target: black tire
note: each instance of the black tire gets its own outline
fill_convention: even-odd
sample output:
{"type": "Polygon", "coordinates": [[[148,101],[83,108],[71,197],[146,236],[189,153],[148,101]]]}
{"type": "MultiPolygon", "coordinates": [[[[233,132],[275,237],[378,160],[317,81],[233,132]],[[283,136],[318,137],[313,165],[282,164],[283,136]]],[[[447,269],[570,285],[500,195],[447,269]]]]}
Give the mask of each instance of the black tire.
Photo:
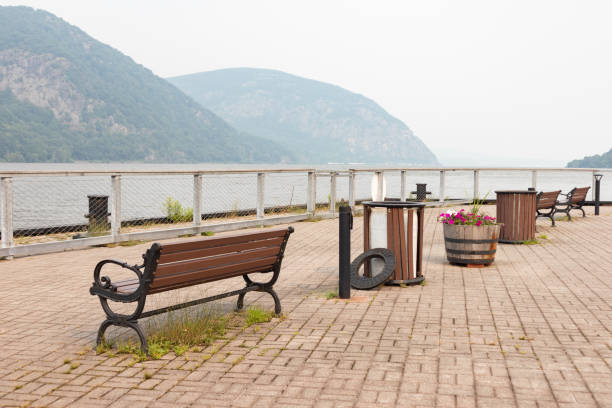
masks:
{"type": "Polygon", "coordinates": [[[359,255],[351,264],[351,276],[350,280],[351,286],[356,289],[371,289],[376,287],[388,280],[393,273],[396,265],[396,261],[393,252],[385,248],[373,248],[359,255]],[[373,258],[378,258],[383,260],[384,264],[383,271],[372,277],[363,277],[358,274],[360,268],[364,262],[368,261],[373,258]]]}

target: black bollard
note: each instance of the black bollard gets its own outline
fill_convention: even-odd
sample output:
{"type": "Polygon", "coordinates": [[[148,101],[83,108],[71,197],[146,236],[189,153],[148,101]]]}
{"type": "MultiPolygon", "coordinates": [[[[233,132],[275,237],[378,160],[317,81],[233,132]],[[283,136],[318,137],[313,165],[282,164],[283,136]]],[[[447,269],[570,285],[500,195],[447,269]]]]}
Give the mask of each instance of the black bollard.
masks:
{"type": "Polygon", "coordinates": [[[599,215],[600,197],[600,184],[601,178],[604,176],[601,174],[594,174],[595,180],[595,200],[594,207],[595,205],[595,210],[594,214],[598,216],[599,215]]]}
{"type": "Polygon", "coordinates": [[[350,299],[350,269],[351,265],[350,256],[350,244],[352,224],[352,215],[350,206],[341,206],[339,209],[339,298],[344,299],[350,299]]]}
{"type": "Polygon", "coordinates": [[[416,191],[412,191],[411,194],[416,194],[416,200],[419,201],[427,201],[427,194],[431,194],[431,192],[427,191],[427,184],[425,183],[418,183],[416,184],[417,188],[416,191]]]}
{"type": "Polygon", "coordinates": [[[88,228],[88,233],[97,233],[109,230],[111,225],[108,222],[108,217],[110,214],[108,210],[108,200],[109,196],[105,195],[88,195],[88,201],[89,213],[84,216],[89,219],[88,228]]]}

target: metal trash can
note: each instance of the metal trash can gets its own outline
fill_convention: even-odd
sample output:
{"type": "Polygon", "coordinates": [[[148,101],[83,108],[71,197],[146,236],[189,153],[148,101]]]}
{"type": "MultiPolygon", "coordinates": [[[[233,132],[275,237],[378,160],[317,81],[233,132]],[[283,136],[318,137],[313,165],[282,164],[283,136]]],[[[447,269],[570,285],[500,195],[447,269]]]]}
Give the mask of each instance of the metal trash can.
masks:
{"type": "MultiPolygon", "coordinates": [[[[386,248],[392,251],[395,256],[396,264],[393,274],[386,284],[415,284],[424,280],[422,272],[423,246],[424,212],[425,203],[415,202],[387,201],[367,201],[362,203],[364,210],[364,251],[377,247],[386,248]]],[[[375,259],[369,263],[364,263],[364,275],[370,275],[373,269],[378,267],[375,259]]]]}
{"type": "Polygon", "coordinates": [[[109,196],[105,195],[88,195],[88,203],[89,213],[84,216],[89,219],[88,228],[88,233],[95,233],[110,230],[110,224],[108,221],[108,217],[110,214],[108,210],[108,200],[109,196]]]}
{"type": "Polygon", "coordinates": [[[526,241],[531,241],[535,239],[536,214],[536,191],[522,190],[507,190],[503,191],[496,191],[497,198],[496,202],[497,222],[502,224],[500,233],[499,242],[504,243],[522,243],[526,241]]]}

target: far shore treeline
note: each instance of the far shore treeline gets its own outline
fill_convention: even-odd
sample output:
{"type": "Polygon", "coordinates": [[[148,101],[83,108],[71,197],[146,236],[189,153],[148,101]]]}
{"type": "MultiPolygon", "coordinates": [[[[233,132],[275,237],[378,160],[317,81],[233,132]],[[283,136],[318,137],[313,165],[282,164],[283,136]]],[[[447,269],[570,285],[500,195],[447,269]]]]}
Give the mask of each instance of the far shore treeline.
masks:
{"type": "Polygon", "coordinates": [[[568,168],[612,168],[612,147],[609,151],[600,155],[587,156],[582,159],[577,159],[570,162],[567,165],[568,168]]]}

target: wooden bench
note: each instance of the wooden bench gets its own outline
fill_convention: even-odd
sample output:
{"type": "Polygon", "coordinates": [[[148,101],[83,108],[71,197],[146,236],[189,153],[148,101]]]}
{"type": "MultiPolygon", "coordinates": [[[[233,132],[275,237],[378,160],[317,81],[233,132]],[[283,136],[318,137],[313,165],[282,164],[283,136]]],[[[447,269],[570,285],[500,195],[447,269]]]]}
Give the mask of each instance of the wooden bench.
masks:
{"type": "Polygon", "coordinates": [[[251,291],[268,292],[274,300],[276,315],[281,313],[281,302],[272,287],[278,278],[285,249],[290,234],[295,230],[291,227],[284,229],[214,238],[203,239],[171,244],[162,244],[154,243],[143,256],[144,264],[131,266],[125,263],[110,259],[99,262],[94,269],[94,281],[90,289],[90,294],[98,296],[107,318],[102,323],[98,331],[97,345],[104,341],[104,333],[110,325],[132,328],[138,334],[143,352],[148,353],[147,340],[138,323],[139,319],[231,296],[238,295],[237,310],[242,308],[245,295],[251,291]],[[154,310],[143,312],[147,296],[157,293],[234,277],[242,276],[247,284],[244,288],[196,300],[154,310]],[[100,276],[103,266],[113,264],[129,270],[136,274],[136,278],[114,282],[107,276],[100,276]],[[137,307],[131,315],[115,313],[109,305],[108,300],[125,303],[137,302],[137,307]],[[253,273],[270,273],[274,273],[266,283],[254,282],[247,275],[253,273]]]}
{"type": "Polygon", "coordinates": [[[536,197],[536,220],[540,217],[546,217],[550,219],[553,227],[555,226],[554,213],[555,215],[556,206],[559,194],[561,193],[561,189],[556,191],[546,192],[539,192],[536,197]]]}
{"type": "Polygon", "coordinates": [[[558,202],[556,206],[555,213],[560,212],[565,213],[570,221],[571,220],[570,211],[573,210],[581,210],[584,218],[586,216],[585,212],[582,207],[586,199],[587,194],[590,188],[591,187],[582,187],[580,188],[576,187],[567,194],[561,194],[566,196],[566,201],[562,202],[558,202]]]}

